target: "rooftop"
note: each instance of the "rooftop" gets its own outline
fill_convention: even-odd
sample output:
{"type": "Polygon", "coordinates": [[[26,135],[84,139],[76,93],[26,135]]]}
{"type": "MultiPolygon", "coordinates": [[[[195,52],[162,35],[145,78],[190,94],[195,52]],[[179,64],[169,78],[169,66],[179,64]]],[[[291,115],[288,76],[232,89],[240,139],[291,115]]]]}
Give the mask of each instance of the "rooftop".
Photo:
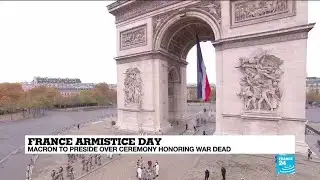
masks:
{"type": "Polygon", "coordinates": [[[66,84],[70,84],[81,83],[81,80],[78,78],[56,78],[40,77],[35,77],[34,80],[35,81],[38,83],[57,83],[62,84],[62,83],[66,84]]]}

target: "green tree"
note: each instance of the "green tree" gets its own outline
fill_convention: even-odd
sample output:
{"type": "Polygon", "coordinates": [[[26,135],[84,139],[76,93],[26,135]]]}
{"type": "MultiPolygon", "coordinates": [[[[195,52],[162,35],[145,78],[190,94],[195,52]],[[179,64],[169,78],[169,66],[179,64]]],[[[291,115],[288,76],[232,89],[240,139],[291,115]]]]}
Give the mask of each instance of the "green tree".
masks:
{"type": "Polygon", "coordinates": [[[84,105],[88,105],[95,104],[96,102],[96,100],[94,96],[94,92],[92,91],[81,91],[79,96],[80,102],[80,103],[84,105]]]}

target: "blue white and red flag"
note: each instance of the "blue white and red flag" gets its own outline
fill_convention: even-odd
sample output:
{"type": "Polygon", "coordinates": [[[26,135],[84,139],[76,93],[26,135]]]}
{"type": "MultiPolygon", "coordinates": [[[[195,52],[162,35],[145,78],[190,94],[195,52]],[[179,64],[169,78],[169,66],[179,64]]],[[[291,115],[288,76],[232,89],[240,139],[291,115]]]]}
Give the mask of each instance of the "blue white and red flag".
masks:
{"type": "Polygon", "coordinates": [[[198,99],[202,99],[203,101],[208,102],[210,99],[211,92],[211,88],[209,83],[206,71],[206,68],[203,59],[200,44],[198,36],[196,36],[197,50],[197,95],[198,99]]]}

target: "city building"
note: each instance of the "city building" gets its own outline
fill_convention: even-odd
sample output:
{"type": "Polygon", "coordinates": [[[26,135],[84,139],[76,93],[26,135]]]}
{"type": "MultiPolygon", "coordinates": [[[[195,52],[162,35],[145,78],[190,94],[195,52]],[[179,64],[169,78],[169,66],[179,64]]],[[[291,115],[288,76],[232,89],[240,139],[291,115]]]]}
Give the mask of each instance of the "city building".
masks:
{"type": "Polygon", "coordinates": [[[21,84],[24,91],[27,91],[35,87],[33,83],[31,82],[22,82],[21,84]]]}
{"type": "MultiPolygon", "coordinates": [[[[195,83],[189,83],[191,84],[187,84],[187,100],[196,100],[197,98],[197,84],[195,83]]],[[[214,84],[210,84],[211,89],[215,88],[215,85],[214,84]]]]}
{"type": "Polygon", "coordinates": [[[307,92],[315,92],[319,93],[320,91],[320,78],[316,77],[307,77],[306,82],[306,88],[307,92]]]}
{"type": "Polygon", "coordinates": [[[22,83],[22,86],[24,90],[29,90],[35,87],[43,86],[48,87],[55,88],[60,91],[61,95],[65,96],[69,96],[73,95],[78,94],[81,92],[79,91],[90,90],[94,88],[95,88],[96,84],[92,83],[82,83],[80,79],[76,78],[57,78],[39,77],[34,77],[33,81],[32,82],[28,82],[22,83]]]}
{"type": "Polygon", "coordinates": [[[110,89],[116,91],[117,91],[117,84],[108,84],[110,89]]]}

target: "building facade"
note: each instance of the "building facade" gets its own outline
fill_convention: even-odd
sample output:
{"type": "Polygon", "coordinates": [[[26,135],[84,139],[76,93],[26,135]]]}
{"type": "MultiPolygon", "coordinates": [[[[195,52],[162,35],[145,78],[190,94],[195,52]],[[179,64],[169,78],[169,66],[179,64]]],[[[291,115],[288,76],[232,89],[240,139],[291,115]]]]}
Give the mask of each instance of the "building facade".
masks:
{"type": "MultiPolygon", "coordinates": [[[[195,84],[187,84],[187,100],[196,100],[197,98],[197,84],[193,83],[195,84]]],[[[214,84],[210,84],[211,89],[214,89],[215,87],[215,85],[214,84]]]]}
{"type": "Polygon", "coordinates": [[[307,92],[315,92],[319,93],[320,91],[320,78],[316,77],[307,77],[306,82],[306,88],[307,92]]]}
{"type": "Polygon", "coordinates": [[[112,90],[117,91],[117,84],[108,84],[109,88],[112,90]]]}
{"type": "Polygon", "coordinates": [[[55,88],[60,91],[61,95],[64,96],[70,96],[75,95],[80,93],[80,91],[91,90],[95,88],[96,84],[92,83],[82,83],[80,79],[76,78],[57,78],[39,77],[34,77],[33,81],[31,82],[22,83],[22,86],[24,90],[29,90],[35,87],[43,86],[53,88],[55,88]]]}

